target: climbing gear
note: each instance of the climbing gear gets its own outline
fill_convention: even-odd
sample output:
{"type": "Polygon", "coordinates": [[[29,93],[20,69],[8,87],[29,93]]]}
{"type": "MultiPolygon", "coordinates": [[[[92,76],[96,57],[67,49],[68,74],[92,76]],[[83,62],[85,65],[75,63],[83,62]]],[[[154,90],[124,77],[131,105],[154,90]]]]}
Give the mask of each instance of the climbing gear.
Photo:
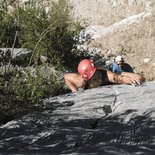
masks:
{"type": "Polygon", "coordinates": [[[123,71],[120,66],[116,63],[115,62],[112,66],[112,72],[116,73],[120,75],[121,75],[123,71]]]}

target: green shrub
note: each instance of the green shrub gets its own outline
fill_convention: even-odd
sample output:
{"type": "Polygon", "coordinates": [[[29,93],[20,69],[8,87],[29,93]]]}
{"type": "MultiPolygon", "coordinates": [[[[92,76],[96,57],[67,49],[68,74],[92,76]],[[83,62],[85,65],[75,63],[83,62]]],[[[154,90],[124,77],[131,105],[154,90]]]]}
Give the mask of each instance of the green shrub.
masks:
{"type": "Polygon", "coordinates": [[[23,62],[24,66],[32,66],[35,70],[35,74],[32,74],[32,70],[26,70],[26,68],[20,69],[11,65],[11,54],[1,52],[0,55],[1,64],[0,65],[1,69],[0,76],[0,114],[1,112],[0,122],[4,123],[10,120],[18,117],[32,110],[36,109],[41,110],[42,108],[42,103],[43,99],[61,94],[65,92],[64,87],[64,83],[58,80],[57,74],[52,74],[46,77],[41,71],[41,67],[39,61],[41,55],[48,57],[48,64],[53,67],[57,70],[62,70],[66,67],[72,67],[79,62],[80,57],[77,53],[72,51],[73,45],[77,42],[72,38],[77,35],[82,28],[78,22],[74,22],[70,16],[70,12],[72,7],[68,5],[66,0],[58,0],[58,2],[53,1],[51,5],[50,11],[47,13],[44,6],[38,7],[37,8],[35,4],[31,3],[25,7],[19,7],[17,4],[13,13],[8,13],[7,5],[7,1],[3,0],[0,6],[0,47],[6,48],[10,48],[14,49],[16,47],[22,48],[26,48],[32,51],[32,54],[28,64],[27,65],[23,62]]]}
{"type": "Polygon", "coordinates": [[[64,65],[71,65],[72,63],[73,62],[68,63],[68,60],[72,61],[73,57],[77,58],[76,57],[75,53],[72,53],[71,51],[75,42],[72,38],[77,34],[78,34],[81,29],[82,28],[78,22],[75,23],[70,16],[71,6],[68,5],[66,0],[58,0],[60,1],[51,3],[50,9],[49,12],[45,12],[45,7],[35,7],[32,5],[26,7],[25,9],[21,8],[19,10],[19,20],[21,32],[20,30],[19,35],[19,42],[21,46],[21,47],[29,49],[33,51],[32,58],[31,56],[30,64],[37,61],[40,57],[40,55],[44,55],[44,56],[48,57],[49,62],[53,65],[58,69],[62,69],[64,65]]]}
{"type": "MultiPolygon", "coordinates": [[[[50,9],[47,13],[44,5],[39,5],[38,8],[32,0],[27,6],[23,7],[16,5],[14,12],[8,13],[7,4],[5,0],[1,5],[1,15],[0,15],[2,19],[0,25],[0,47],[11,48],[13,47],[26,48],[29,50],[34,51],[29,62],[30,65],[35,64],[33,63],[37,64],[41,54],[48,57],[50,63],[58,69],[62,69],[64,66],[71,67],[73,63],[79,59],[76,54],[77,53],[72,52],[73,45],[75,44],[75,40],[72,38],[79,33],[82,28],[80,25],[80,21],[73,21],[71,14],[72,6],[68,5],[66,0],[51,1],[50,9]]],[[[13,5],[14,3],[9,2],[13,5]]]]}
{"type": "Polygon", "coordinates": [[[64,90],[63,91],[64,83],[59,81],[56,74],[52,74],[47,76],[44,76],[41,71],[40,67],[39,67],[35,69],[35,73],[31,73],[33,72],[29,70],[19,70],[18,68],[14,68],[13,70],[6,74],[2,76],[1,74],[0,79],[0,93],[1,91],[0,100],[1,122],[4,122],[20,116],[33,110],[41,110],[42,108],[43,99],[61,94],[64,90]]]}

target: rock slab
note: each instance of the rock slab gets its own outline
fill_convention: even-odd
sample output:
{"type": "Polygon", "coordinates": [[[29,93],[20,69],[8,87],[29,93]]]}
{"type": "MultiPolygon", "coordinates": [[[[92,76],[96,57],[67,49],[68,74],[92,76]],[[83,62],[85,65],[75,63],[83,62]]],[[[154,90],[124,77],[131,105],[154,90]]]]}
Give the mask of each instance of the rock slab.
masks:
{"type": "Polygon", "coordinates": [[[54,97],[44,100],[45,108],[43,112],[35,112],[24,116],[20,119],[14,120],[0,126],[0,153],[3,154],[9,153],[20,154],[59,154],[89,154],[93,155],[100,154],[129,154],[133,153],[142,154],[151,154],[155,153],[155,81],[143,83],[141,86],[125,85],[109,85],[83,91],[81,90],[75,94],[70,93],[63,95],[54,97]]]}

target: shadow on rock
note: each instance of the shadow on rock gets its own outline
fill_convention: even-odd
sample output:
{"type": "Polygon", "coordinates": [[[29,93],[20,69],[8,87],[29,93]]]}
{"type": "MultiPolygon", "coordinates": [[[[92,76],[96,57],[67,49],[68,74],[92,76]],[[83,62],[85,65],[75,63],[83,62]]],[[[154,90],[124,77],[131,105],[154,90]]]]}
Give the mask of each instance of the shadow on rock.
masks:
{"type": "Polygon", "coordinates": [[[73,153],[82,154],[101,154],[105,153],[120,154],[120,149],[122,154],[125,153],[151,153],[155,151],[155,122],[152,118],[151,115],[153,111],[147,113],[142,116],[136,115],[134,110],[127,110],[126,112],[114,116],[110,113],[105,117],[98,119],[87,119],[65,120],[54,115],[48,111],[43,114],[37,114],[28,116],[25,122],[21,120],[14,122],[14,128],[7,128],[6,126],[2,126],[0,129],[1,136],[0,141],[0,152],[10,153],[40,153],[63,154],[69,154],[73,153]],[[126,116],[132,115],[129,120],[125,120],[126,116]]]}

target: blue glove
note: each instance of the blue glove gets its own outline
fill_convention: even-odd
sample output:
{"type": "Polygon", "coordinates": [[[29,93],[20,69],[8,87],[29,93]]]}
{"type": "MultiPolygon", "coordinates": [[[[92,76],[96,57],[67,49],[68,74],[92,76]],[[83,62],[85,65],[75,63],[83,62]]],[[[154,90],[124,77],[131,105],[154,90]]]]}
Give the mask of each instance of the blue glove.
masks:
{"type": "Polygon", "coordinates": [[[119,75],[123,72],[121,68],[115,63],[114,63],[112,67],[112,72],[119,74],[119,75]]]}

